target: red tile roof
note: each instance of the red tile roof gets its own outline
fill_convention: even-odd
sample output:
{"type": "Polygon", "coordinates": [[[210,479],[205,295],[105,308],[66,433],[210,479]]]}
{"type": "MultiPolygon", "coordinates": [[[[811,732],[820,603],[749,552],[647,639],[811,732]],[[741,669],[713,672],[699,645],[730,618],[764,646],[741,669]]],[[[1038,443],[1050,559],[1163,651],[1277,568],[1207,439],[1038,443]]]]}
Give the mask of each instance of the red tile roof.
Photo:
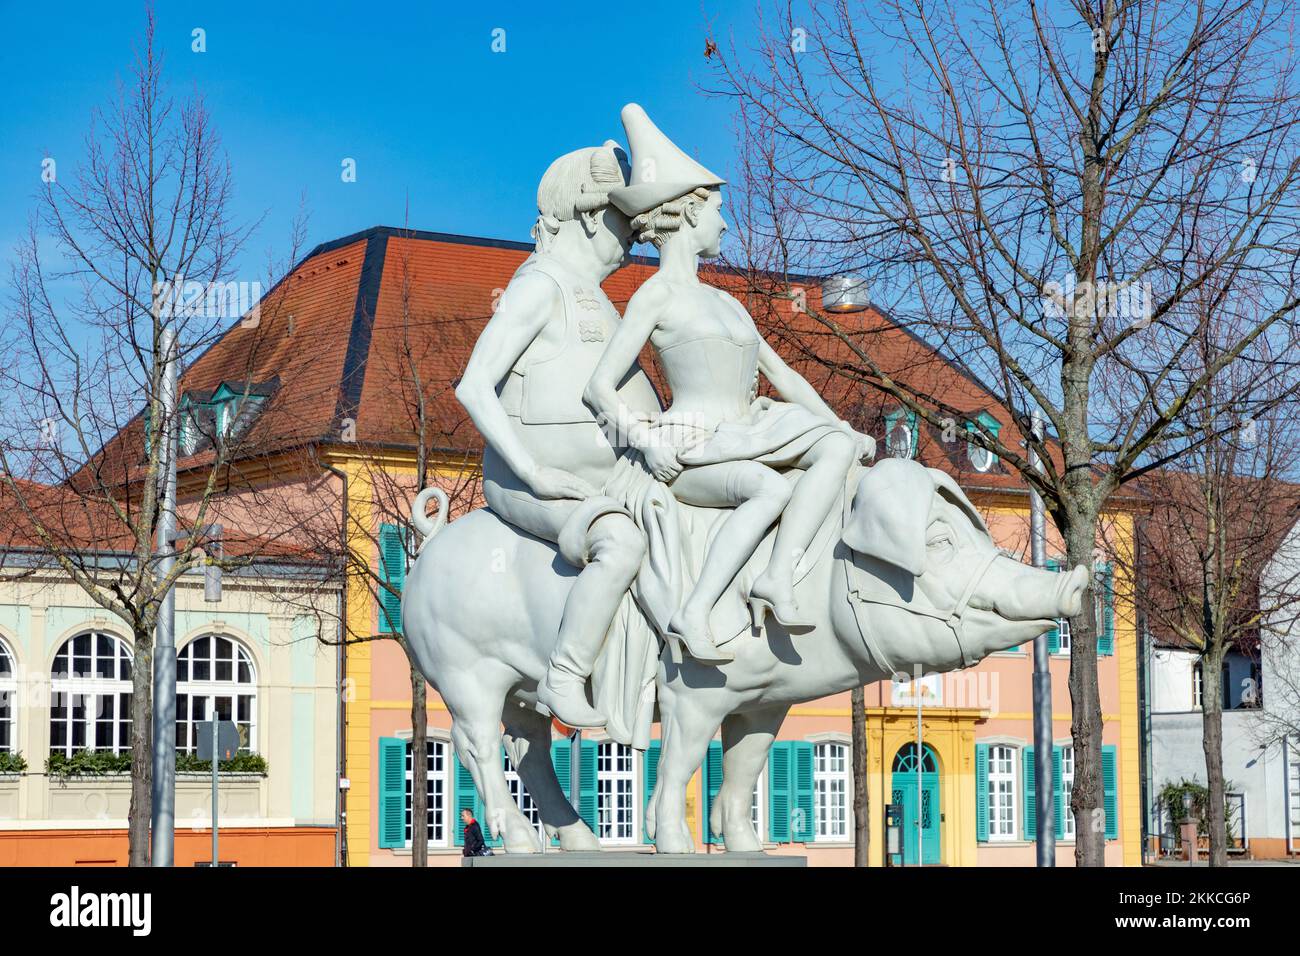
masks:
{"type": "MultiPolygon", "coordinates": [[[[481,439],[452,394],[454,386],[501,290],[531,251],[530,244],[376,226],[318,246],[264,298],[257,328],[238,323],[182,373],[182,389],[198,393],[225,383],[276,381],[276,391],[249,430],[246,443],[258,453],[311,443],[337,444],[351,427],[356,441],[391,446],[413,445],[409,395],[412,366],[433,398],[434,448],[477,453],[481,439]]],[[[844,319],[851,335],[886,369],[936,398],[953,418],[957,440],[944,442],[938,430],[922,425],[918,456],[927,464],[954,472],[965,486],[1023,491],[1020,476],[999,463],[986,473],[975,472],[966,458],[965,421],[984,411],[1000,422],[1003,442],[1019,448],[1019,433],[1006,411],[977,380],[882,313],[872,309],[844,319]]],[[[853,364],[853,353],[807,314],[793,312],[789,301],[745,293],[751,285],[739,272],[708,270],[707,279],[745,300],[771,342],[847,418],[876,437],[884,455],[883,414],[898,404],[871,386],[834,373],[811,357],[817,353],[853,364]]],[[[638,258],[606,280],[605,291],[620,310],[656,266],[654,260],[638,258]]],[[[102,454],[125,469],[144,459],[139,417],[102,454]]],[[[810,310],[820,307],[816,279],[806,289],[810,310]]],[[[646,368],[664,390],[651,355],[645,355],[646,368]]]]}

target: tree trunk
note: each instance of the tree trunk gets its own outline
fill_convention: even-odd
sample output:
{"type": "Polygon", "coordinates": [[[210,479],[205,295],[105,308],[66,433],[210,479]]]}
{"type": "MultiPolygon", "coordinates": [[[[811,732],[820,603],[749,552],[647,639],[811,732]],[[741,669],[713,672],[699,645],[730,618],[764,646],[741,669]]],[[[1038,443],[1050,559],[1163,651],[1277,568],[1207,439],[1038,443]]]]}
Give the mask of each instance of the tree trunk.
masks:
{"type": "Polygon", "coordinates": [[[152,720],[153,636],[152,629],[135,630],[132,669],[132,733],[131,756],[131,795],[128,818],[129,866],[149,866],[151,857],[150,838],[152,799],[152,720]]]}
{"type": "Polygon", "coordinates": [[[412,694],[411,718],[412,728],[411,750],[412,754],[412,867],[426,867],[428,858],[427,803],[427,695],[425,679],[415,666],[411,664],[410,671],[412,694]]]}
{"type": "Polygon", "coordinates": [[[1222,653],[1212,653],[1202,658],[1203,749],[1206,768],[1208,794],[1206,811],[1208,818],[1205,823],[1209,838],[1209,866],[1227,866],[1227,839],[1225,793],[1222,754],[1222,653]]]}
{"type": "Polygon", "coordinates": [[[864,687],[858,686],[851,690],[852,729],[853,805],[854,837],[854,867],[867,867],[869,858],[869,804],[864,687]]]}
{"type": "MultiPolygon", "coordinates": [[[[1105,865],[1105,819],[1101,771],[1102,722],[1097,665],[1098,641],[1094,591],[1091,583],[1081,613],[1070,620],[1070,666],[1068,683],[1072,704],[1072,735],[1074,772],[1070,805],[1074,817],[1076,866],[1100,867],[1105,865]]],[[[1078,509],[1071,515],[1064,532],[1069,566],[1093,568],[1097,529],[1097,515],[1088,509],[1078,509]]]]}

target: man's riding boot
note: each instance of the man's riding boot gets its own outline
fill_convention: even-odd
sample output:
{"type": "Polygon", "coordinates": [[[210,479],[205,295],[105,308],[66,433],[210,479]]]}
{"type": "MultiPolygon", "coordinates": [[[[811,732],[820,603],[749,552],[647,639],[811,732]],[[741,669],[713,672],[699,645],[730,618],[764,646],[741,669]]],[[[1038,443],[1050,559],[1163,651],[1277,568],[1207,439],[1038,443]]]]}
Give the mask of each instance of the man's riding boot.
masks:
{"type": "Polygon", "coordinates": [[[586,681],[593,668],[605,636],[603,631],[597,631],[594,641],[589,634],[573,633],[579,629],[562,627],[559,640],[550,660],[547,671],[538,685],[538,699],[561,723],[574,728],[596,728],[605,726],[606,718],[588,703],[586,692],[586,681]]]}

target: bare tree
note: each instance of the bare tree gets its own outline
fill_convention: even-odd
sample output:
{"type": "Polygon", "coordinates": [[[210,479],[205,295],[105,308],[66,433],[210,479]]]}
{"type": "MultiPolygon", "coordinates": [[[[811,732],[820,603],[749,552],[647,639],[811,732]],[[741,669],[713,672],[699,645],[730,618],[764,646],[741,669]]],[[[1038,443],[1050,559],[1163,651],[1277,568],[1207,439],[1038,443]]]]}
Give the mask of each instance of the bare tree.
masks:
{"type": "MultiPolygon", "coordinates": [[[[828,0],[797,11],[787,3],[762,18],[755,50],[723,49],[715,59],[719,91],[733,99],[745,148],[734,214],[740,222],[737,258],[763,294],[796,284],[796,275],[854,273],[869,281],[879,310],[856,322],[813,307],[804,315],[772,310],[768,332],[847,381],[883,392],[933,426],[990,451],[1039,491],[1065,543],[1069,564],[1092,566],[1105,503],[1129,481],[1194,449],[1210,437],[1187,412],[1223,369],[1258,352],[1282,357],[1300,302],[1296,198],[1300,159],[1292,12],[1281,2],[1114,0],[955,4],[932,0],[897,0],[872,4],[828,0]],[[979,381],[1015,426],[995,432],[948,402],[932,365],[891,366],[889,343],[903,326],[979,381]],[[1204,327],[1248,280],[1262,309],[1204,368],[1191,361],[1204,327]],[[1028,468],[1025,417],[1037,407],[1049,424],[1040,473],[1028,468]]],[[[1104,864],[1100,711],[1093,601],[1072,626],[1070,685],[1076,773],[1071,805],[1080,825],[1075,851],[1078,865],[1104,864]]],[[[1240,416],[1253,410],[1215,394],[1240,416]]]]}
{"type": "MultiPolygon", "coordinates": [[[[131,866],[148,863],[151,807],[154,630],[163,598],[181,576],[207,563],[246,564],[257,554],[258,536],[230,535],[225,558],[214,558],[204,533],[230,460],[255,455],[245,429],[254,403],[251,378],[235,374],[236,397],[226,427],[214,430],[211,421],[169,412],[163,400],[166,368],[205,348],[231,316],[270,326],[271,313],[244,316],[249,287],[233,282],[235,265],[252,227],[235,227],[230,210],[232,173],[201,99],[176,105],[164,89],[162,56],[154,44],[154,18],[150,11],[141,49],[115,100],[93,118],[80,171],[70,186],[49,166],[37,213],[13,268],[12,310],[4,335],[0,379],[9,399],[0,436],[0,485],[7,493],[4,538],[63,571],[90,599],[122,620],[133,634],[131,796],[128,825],[131,866]],[[162,479],[177,433],[188,429],[201,450],[185,465],[193,492],[183,515],[173,568],[163,572],[157,557],[156,530],[164,503],[162,479]],[[41,244],[44,234],[52,238],[53,255],[41,244]]],[[[251,331],[246,366],[251,369],[262,335],[251,331]]]]}
{"type": "MultiPolygon", "coordinates": [[[[1204,754],[1208,795],[1208,828],[1211,866],[1227,865],[1227,844],[1222,721],[1226,695],[1240,690],[1242,706],[1260,706],[1264,692],[1256,676],[1243,688],[1223,687],[1224,658],[1234,650],[1259,660],[1263,627],[1291,624],[1300,610],[1300,567],[1277,563],[1278,552],[1300,515],[1300,489],[1292,481],[1300,440],[1289,376],[1277,374],[1286,364],[1242,362],[1227,369],[1190,403],[1191,412],[1202,416],[1202,427],[1211,437],[1181,458],[1177,470],[1163,469],[1146,474],[1141,484],[1151,499],[1152,514],[1140,523],[1134,549],[1112,541],[1116,563],[1129,565],[1138,582],[1137,603],[1151,630],[1199,652],[1204,754]],[[1225,432],[1212,419],[1226,411],[1217,394],[1226,393],[1267,411],[1260,417],[1240,416],[1237,428],[1225,432]]],[[[1219,346],[1213,339],[1231,339],[1233,334],[1212,336],[1208,322],[1198,353],[1203,363],[1211,364],[1219,346]]]]}
{"type": "MultiPolygon", "coordinates": [[[[350,489],[322,482],[306,495],[281,498],[283,517],[274,524],[294,529],[295,540],[309,553],[329,555],[335,574],[319,582],[319,588],[333,588],[342,582],[349,599],[378,607],[374,628],[359,626],[347,608],[333,621],[316,595],[307,589],[295,598],[303,612],[317,616],[322,641],[350,646],[391,639],[407,656],[411,690],[411,760],[417,782],[427,762],[427,682],[415,664],[402,632],[398,613],[404,574],[423,543],[410,515],[414,494],[434,482],[448,495],[448,519],[481,504],[481,470],[476,435],[459,412],[446,419],[452,383],[440,375],[444,334],[463,335],[462,327],[483,323],[486,317],[440,317],[421,307],[413,290],[418,278],[406,246],[396,271],[400,282],[397,313],[391,317],[369,316],[372,332],[367,374],[387,383],[387,400],[384,415],[374,414],[374,432],[348,446],[359,487],[350,489]],[[363,494],[370,501],[364,517],[347,506],[363,494]],[[308,500],[316,520],[306,520],[300,508],[308,500]]],[[[417,823],[427,818],[427,789],[417,785],[412,788],[412,867],[427,866],[427,828],[417,823]]],[[[320,472],[322,466],[313,449],[303,470],[320,472]]]]}
{"type": "Polygon", "coordinates": [[[852,723],[851,730],[851,742],[853,774],[854,862],[854,867],[867,867],[869,862],[870,809],[867,770],[867,752],[865,706],[865,692],[863,687],[856,687],[851,692],[852,723]]]}

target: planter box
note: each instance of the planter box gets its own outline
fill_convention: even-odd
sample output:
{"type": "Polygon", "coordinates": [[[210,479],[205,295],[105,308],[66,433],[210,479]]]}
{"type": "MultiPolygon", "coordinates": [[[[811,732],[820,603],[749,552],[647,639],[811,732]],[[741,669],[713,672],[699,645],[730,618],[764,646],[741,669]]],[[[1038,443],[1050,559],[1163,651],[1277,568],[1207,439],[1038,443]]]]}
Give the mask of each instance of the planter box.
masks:
{"type": "MultiPolygon", "coordinates": [[[[266,778],[259,774],[223,773],[219,775],[219,813],[221,818],[253,819],[262,817],[262,801],[266,778]]],[[[203,773],[178,773],[175,817],[177,828],[189,825],[205,828],[211,825],[211,775],[203,773]]]]}
{"type": "Polygon", "coordinates": [[[10,820],[18,818],[19,800],[19,790],[21,775],[17,774],[0,774],[0,820],[10,820]]]}
{"type": "Polygon", "coordinates": [[[99,776],[87,776],[63,778],[51,777],[48,781],[48,820],[125,820],[128,814],[130,802],[130,777],[124,773],[99,776]]]}
{"type": "MultiPolygon", "coordinates": [[[[130,799],[130,777],[125,774],[49,779],[49,819],[90,820],[102,819],[125,820],[128,814],[130,799]]],[[[220,816],[232,819],[255,819],[261,817],[265,777],[258,774],[238,774],[224,773],[219,776],[220,816]]],[[[209,774],[187,774],[177,775],[175,819],[177,827],[190,826],[205,828],[211,824],[211,779],[209,774]]],[[[0,777],[0,818],[4,817],[5,785],[0,777]]],[[[14,787],[14,816],[17,808],[17,783],[14,787]]]]}

